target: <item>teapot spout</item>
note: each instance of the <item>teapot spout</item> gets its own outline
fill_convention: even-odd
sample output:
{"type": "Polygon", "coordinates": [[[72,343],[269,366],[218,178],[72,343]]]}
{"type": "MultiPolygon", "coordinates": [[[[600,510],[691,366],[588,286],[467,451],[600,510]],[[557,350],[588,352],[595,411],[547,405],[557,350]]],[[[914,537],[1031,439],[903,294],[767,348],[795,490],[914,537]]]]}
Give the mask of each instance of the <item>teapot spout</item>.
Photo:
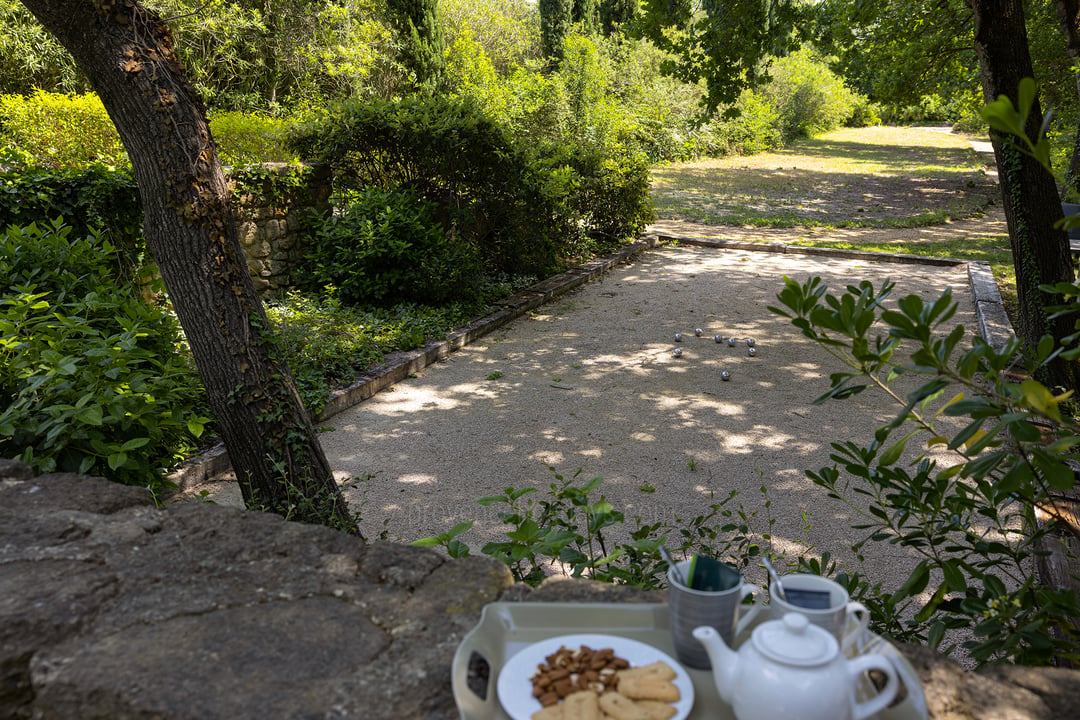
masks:
{"type": "Polygon", "coordinates": [[[728,647],[716,629],[710,626],[700,626],[693,630],[692,634],[704,647],[711,663],[715,685],[722,700],[728,703],[732,702],[738,654],[728,647]]]}

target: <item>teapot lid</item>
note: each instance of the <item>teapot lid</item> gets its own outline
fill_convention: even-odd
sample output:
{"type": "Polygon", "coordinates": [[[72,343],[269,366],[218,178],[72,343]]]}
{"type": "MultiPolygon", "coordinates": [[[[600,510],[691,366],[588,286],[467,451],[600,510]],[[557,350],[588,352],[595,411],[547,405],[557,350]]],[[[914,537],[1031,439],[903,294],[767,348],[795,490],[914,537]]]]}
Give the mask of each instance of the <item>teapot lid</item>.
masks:
{"type": "Polygon", "coordinates": [[[811,624],[805,615],[795,612],[785,614],[782,621],[772,621],[764,623],[756,628],[752,635],[753,645],[762,655],[773,661],[790,665],[807,666],[821,665],[832,660],[838,652],[838,643],[832,635],[820,627],[811,624]]]}

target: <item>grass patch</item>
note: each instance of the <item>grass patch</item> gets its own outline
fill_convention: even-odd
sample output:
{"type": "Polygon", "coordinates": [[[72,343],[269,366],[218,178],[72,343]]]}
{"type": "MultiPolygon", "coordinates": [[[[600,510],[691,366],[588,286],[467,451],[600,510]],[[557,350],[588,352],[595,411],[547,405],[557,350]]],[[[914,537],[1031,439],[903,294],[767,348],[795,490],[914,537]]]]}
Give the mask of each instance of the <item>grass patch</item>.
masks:
{"type": "Polygon", "coordinates": [[[979,214],[999,193],[995,181],[985,173],[984,161],[963,137],[904,128],[881,128],[841,129],[781,151],[749,156],[731,156],[653,168],[653,199],[660,216],[705,223],[767,227],[872,227],[895,228],[920,227],[979,214]]]}

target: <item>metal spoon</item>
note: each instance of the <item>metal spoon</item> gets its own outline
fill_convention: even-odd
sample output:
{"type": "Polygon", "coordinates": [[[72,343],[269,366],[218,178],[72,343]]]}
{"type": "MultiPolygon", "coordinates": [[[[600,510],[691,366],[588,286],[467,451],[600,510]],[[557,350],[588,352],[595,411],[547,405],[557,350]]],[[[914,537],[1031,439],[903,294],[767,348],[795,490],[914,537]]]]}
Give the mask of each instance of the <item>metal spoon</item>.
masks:
{"type": "Polygon", "coordinates": [[[688,583],[667,550],[665,546],[660,546],[659,549],[661,556],[668,565],[672,578],[681,585],[685,587],[689,587],[688,583]]]}
{"type": "Polygon", "coordinates": [[[782,583],[779,576],[776,572],[767,556],[763,555],[762,558],[764,566],[766,567],[774,583],[779,599],[786,601],[786,597],[782,583]]]}

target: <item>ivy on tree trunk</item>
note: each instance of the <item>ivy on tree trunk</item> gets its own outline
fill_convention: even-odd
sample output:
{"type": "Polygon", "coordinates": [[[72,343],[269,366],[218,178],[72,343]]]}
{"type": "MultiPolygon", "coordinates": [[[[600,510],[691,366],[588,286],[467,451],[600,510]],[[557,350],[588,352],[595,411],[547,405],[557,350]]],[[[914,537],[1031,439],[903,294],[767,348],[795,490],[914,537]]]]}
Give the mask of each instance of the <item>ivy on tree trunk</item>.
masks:
{"type": "Polygon", "coordinates": [[[131,159],[145,213],[144,234],[188,341],[247,506],[269,510],[303,521],[329,524],[358,533],[286,365],[276,355],[276,346],[242,254],[230,205],[230,194],[209,131],[205,109],[175,55],[169,25],[131,0],[23,0],[25,5],[70,53],[103,101],[131,159]]]}

